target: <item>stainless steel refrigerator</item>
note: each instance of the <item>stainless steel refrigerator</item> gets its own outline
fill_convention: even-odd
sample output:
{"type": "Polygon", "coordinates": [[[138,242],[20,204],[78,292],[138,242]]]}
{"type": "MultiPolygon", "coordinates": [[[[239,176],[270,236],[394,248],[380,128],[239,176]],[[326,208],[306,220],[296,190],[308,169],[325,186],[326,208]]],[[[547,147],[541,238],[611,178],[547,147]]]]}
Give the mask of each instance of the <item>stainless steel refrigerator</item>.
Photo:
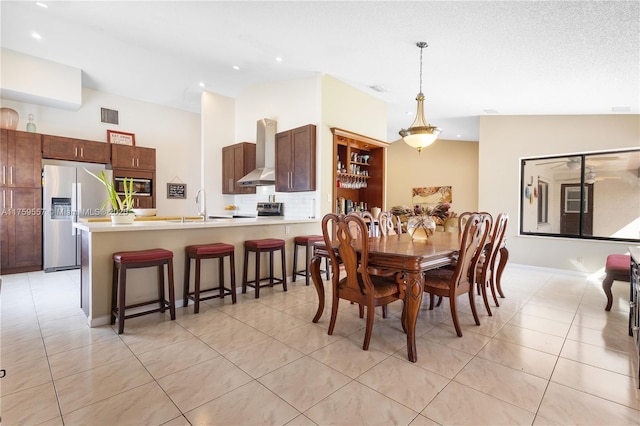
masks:
{"type": "Polygon", "coordinates": [[[80,268],[80,236],[72,224],[82,218],[105,216],[107,211],[101,208],[102,204],[107,197],[104,185],[84,170],[85,168],[98,175],[104,170],[111,179],[113,171],[105,169],[105,165],[100,164],[71,162],[67,161],[43,160],[43,254],[44,272],[80,268]]]}

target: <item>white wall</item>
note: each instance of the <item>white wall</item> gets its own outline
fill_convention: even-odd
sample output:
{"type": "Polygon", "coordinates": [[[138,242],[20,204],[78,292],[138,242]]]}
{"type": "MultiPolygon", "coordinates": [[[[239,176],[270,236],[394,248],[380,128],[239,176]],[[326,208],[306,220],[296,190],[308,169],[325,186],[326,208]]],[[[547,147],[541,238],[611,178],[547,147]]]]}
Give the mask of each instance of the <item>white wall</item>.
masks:
{"type": "Polygon", "coordinates": [[[201,181],[191,194],[190,201],[195,206],[195,196],[198,188],[204,188],[206,192],[207,214],[214,214],[222,210],[221,206],[225,205],[221,190],[222,186],[222,147],[234,144],[236,140],[234,135],[235,115],[235,101],[231,98],[208,92],[203,92],[201,96],[202,145],[199,150],[193,152],[191,157],[192,167],[202,171],[201,181]]]}
{"type": "Polygon", "coordinates": [[[106,142],[106,129],[135,133],[136,146],[156,148],[156,201],[159,215],[191,215],[197,212],[192,196],[200,185],[200,167],[193,164],[194,158],[200,151],[200,115],[92,90],[83,88],[81,108],[75,111],[2,99],[2,105],[16,110],[20,116],[18,130],[25,130],[28,114],[34,113],[37,133],[40,133],[106,142]],[[188,200],[166,199],[166,182],[187,182],[188,200]],[[120,125],[116,126],[100,122],[100,107],[119,110],[120,125]]]}
{"type": "Polygon", "coordinates": [[[595,272],[602,268],[609,253],[626,253],[629,243],[621,243],[542,237],[518,236],[519,222],[520,180],[519,173],[520,159],[524,157],[560,155],[582,152],[610,150],[621,148],[638,148],[640,139],[640,115],[583,115],[579,116],[484,116],[480,118],[479,157],[479,209],[494,212],[507,212],[510,217],[507,233],[507,244],[511,253],[510,262],[545,267],[587,272],[595,272]]]}
{"type": "Polygon", "coordinates": [[[21,102],[34,103],[73,110],[77,110],[82,104],[82,70],[77,68],[57,63],[3,48],[0,52],[1,59],[0,63],[2,83],[0,89],[0,96],[21,102]]]}
{"type": "Polygon", "coordinates": [[[322,184],[320,214],[323,215],[333,211],[334,206],[333,193],[333,166],[334,162],[333,145],[333,136],[330,129],[336,127],[380,140],[386,141],[387,123],[387,104],[383,101],[359,90],[328,75],[322,75],[322,118],[321,135],[319,139],[320,150],[318,166],[322,184]]]}
{"type": "MultiPolygon", "coordinates": [[[[317,215],[317,196],[319,190],[314,192],[276,193],[274,185],[257,187],[256,194],[221,195],[221,172],[219,168],[221,163],[221,147],[240,142],[256,142],[257,121],[263,118],[277,120],[277,131],[279,132],[309,124],[315,124],[319,129],[320,113],[319,76],[313,78],[276,82],[253,86],[235,99],[234,140],[223,143],[217,143],[214,154],[215,168],[218,174],[217,181],[214,191],[216,195],[216,204],[211,207],[212,211],[221,212],[225,205],[233,204],[240,207],[241,212],[255,213],[256,202],[267,202],[270,195],[276,195],[276,201],[285,203],[285,215],[289,217],[312,217],[317,215]]],[[[321,162],[317,161],[317,169],[321,169],[321,162]]],[[[321,181],[317,179],[317,187],[321,181]]],[[[203,111],[203,116],[208,114],[203,111]]]]}

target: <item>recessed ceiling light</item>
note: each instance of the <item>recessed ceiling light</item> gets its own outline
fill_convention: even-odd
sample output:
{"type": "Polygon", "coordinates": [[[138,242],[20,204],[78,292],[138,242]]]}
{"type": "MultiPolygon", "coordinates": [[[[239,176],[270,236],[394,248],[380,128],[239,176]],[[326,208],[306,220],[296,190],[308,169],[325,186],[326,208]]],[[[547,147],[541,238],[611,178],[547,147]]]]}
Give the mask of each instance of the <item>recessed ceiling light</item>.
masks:
{"type": "Polygon", "coordinates": [[[44,3],[40,2],[36,2],[36,6],[37,5],[43,8],[49,8],[47,7],[49,6],[44,3]]]}
{"type": "Polygon", "coordinates": [[[33,38],[40,40],[42,38],[39,33],[35,32],[34,32],[31,34],[33,38]]]}
{"type": "Polygon", "coordinates": [[[457,138],[461,138],[462,135],[458,134],[457,137],[457,138]]]}
{"type": "Polygon", "coordinates": [[[282,62],[282,57],[279,57],[279,56],[274,59],[278,62],[282,62]]]}
{"type": "Polygon", "coordinates": [[[493,109],[484,109],[483,111],[488,114],[497,114],[498,112],[497,110],[493,109]]]}
{"type": "Polygon", "coordinates": [[[200,82],[199,85],[201,87],[205,87],[205,86],[204,82],[200,82]]]}
{"type": "Polygon", "coordinates": [[[408,111],[407,110],[406,115],[411,115],[414,113],[412,111],[408,111]]]}
{"type": "Polygon", "coordinates": [[[235,65],[231,67],[235,70],[239,70],[241,68],[239,66],[235,65]]]}
{"type": "Polygon", "coordinates": [[[369,88],[377,92],[381,92],[382,93],[387,91],[383,86],[379,85],[371,85],[373,86],[369,86],[369,88]]]}

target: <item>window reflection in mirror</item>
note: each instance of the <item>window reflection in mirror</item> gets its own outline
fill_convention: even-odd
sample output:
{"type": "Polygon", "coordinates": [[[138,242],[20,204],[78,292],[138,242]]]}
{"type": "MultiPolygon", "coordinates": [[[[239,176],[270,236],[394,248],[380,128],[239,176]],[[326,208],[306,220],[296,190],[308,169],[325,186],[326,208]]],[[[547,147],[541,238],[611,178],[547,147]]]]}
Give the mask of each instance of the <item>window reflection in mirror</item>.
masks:
{"type": "Polygon", "coordinates": [[[569,156],[528,158],[521,161],[521,190],[520,233],[524,235],[538,235],[619,241],[640,242],[640,150],[623,150],[606,152],[573,154],[569,156]]]}

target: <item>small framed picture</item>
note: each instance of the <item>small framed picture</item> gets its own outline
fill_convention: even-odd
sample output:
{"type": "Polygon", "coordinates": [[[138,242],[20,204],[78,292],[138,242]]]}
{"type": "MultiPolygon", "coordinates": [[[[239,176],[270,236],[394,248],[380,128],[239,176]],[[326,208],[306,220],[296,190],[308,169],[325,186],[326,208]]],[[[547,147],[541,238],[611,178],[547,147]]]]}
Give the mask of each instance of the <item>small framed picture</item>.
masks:
{"type": "Polygon", "coordinates": [[[183,183],[167,183],[167,199],[187,199],[187,184],[183,183]]]}
{"type": "Polygon", "coordinates": [[[107,137],[108,143],[135,146],[135,134],[131,133],[121,132],[119,131],[107,130],[107,137]]]}

